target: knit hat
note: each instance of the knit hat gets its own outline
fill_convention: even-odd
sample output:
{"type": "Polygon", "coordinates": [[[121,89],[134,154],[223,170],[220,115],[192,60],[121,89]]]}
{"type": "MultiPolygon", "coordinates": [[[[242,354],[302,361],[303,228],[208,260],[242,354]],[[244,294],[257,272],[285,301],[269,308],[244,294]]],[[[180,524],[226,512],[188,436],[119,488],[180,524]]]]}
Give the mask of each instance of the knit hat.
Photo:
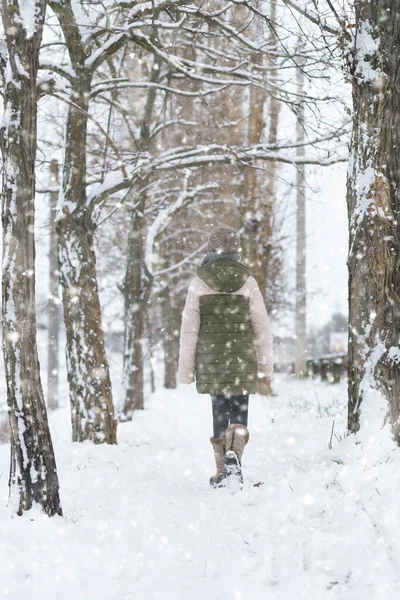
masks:
{"type": "Polygon", "coordinates": [[[219,252],[217,253],[233,252],[237,253],[240,248],[240,241],[237,234],[235,230],[229,227],[222,226],[218,228],[209,236],[208,245],[208,252],[219,252]]]}

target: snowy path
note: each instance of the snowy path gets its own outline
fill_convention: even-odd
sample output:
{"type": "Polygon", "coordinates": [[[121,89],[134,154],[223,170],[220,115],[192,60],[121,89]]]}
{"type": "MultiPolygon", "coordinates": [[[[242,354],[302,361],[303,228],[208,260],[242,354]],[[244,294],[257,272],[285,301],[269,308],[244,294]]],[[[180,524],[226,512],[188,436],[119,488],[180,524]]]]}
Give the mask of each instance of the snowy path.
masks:
{"type": "MultiPolygon", "coordinates": [[[[53,417],[52,427],[60,476],[64,518],[48,519],[37,512],[24,518],[10,517],[10,511],[0,506],[0,598],[43,600],[222,600],[286,600],[299,599],[393,600],[399,597],[400,552],[399,453],[380,448],[372,453],[349,439],[340,444],[335,438],[332,451],[327,450],[333,418],[336,432],[344,431],[346,391],[344,384],[338,387],[283,378],[274,384],[279,395],[273,398],[252,397],[249,428],[252,436],[244,457],[245,488],[233,497],[227,490],[211,490],[207,481],[213,470],[209,398],[197,395],[193,386],[180,388],[177,392],[160,390],[148,401],[147,410],[135,416],[135,422],[119,426],[119,447],[99,447],[69,443],[69,412],[63,408],[53,417]],[[258,480],[264,482],[263,487],[252,487],[258,480]]],[[[2,492],[6,492],[9,449],[0,445],[0,482],[2,492]]]]}

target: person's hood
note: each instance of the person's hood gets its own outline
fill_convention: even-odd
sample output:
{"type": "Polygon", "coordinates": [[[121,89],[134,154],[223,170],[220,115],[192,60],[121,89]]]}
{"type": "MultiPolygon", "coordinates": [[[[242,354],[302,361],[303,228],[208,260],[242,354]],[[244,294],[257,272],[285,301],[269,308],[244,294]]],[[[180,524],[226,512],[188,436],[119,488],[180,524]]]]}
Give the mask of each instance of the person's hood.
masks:
{"type": "Polygon", "coordinates": [[[250,275],[250,270],[237,260],[225,259],[216,259],[201,266],[197,271],[198,277],[208,286],[217,292],[233,293],[239,290],[247,280],[250,275]]]}

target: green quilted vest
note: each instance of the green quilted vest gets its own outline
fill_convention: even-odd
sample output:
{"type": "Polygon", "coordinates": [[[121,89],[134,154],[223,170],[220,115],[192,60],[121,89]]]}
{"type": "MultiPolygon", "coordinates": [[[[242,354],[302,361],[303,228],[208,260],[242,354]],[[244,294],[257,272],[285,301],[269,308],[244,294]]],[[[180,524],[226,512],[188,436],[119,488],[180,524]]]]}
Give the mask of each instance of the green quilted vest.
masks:
{"type": "Polygon", "coordinates": [[[234,293],[242,287],[250,275],[249,270],[238,261],[227,259],[217,259],[200,267],[196,273],[207,285],[217,292],[223,293],[200,296],[200,307],[201,321],[196,356],[196,386],[199,393],[234,395],[255,393],[257,386],[257,362],[249,311],[249,298],[234,293]]]}

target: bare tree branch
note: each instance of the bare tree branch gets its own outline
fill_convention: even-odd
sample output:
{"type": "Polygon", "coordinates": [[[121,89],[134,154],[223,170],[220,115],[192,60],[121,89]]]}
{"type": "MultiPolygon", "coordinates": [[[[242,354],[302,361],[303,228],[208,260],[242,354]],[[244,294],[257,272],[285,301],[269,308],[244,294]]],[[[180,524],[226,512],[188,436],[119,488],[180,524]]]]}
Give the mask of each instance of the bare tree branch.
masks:
{"type": "Polygon", "coordinates": [[[336,29],[321,21],[319,14],[314,15],[306,9],[301,7],[291,0],[282,0],[285,4],[293,9],[317,26],[327,32],[333,35],[338,36],[340,35],[340,30],[336,29]]]}

